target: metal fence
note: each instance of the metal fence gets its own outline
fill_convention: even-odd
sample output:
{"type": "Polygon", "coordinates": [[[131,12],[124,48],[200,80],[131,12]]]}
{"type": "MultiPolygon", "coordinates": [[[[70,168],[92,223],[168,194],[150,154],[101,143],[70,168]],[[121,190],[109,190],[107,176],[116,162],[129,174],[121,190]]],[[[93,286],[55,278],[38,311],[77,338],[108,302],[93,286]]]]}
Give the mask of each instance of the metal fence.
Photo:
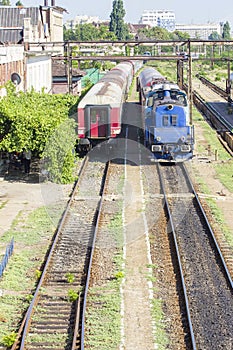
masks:
{"type": "Polygon", "coordinates": [[[6,251],[4,256],[1,262],[0,267],[0,278],[2,277],[4,270],[7,264],[9,259],[13,252],[14,246],[14,239],[13,237],[11,241],[7,246],[6,251]]]}

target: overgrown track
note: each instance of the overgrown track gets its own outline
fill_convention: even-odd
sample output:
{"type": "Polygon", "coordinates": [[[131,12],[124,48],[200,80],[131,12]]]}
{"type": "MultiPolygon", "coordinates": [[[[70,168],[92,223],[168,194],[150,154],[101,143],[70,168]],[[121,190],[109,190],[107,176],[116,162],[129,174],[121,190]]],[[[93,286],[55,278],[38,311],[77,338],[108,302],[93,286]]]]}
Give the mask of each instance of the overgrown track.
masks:
{"type": "Polygon", "coordinates": [[[170,215],[170,230],[173,234],[177,246],[177,250],[179,254],[178,259],[180,263],[185,294],[193,349],[217,350],[222,349],[231,349],[233,342],[233,338],[232,334],[233,324],[232,308],[233,304],[232,293],[232,280],[228,271],[216,242],[212,231],[191,183],[185,169],[184,165],[158,167],[164,188],[167,205],[167,210],[170,215]]]}
{"type": "Polygon", "coordinates": [[[99,202],[106,173],[106,164],[103,162],[93,162],[89,161],[83,169],[82,174],[79,175],[80,180],[75,186],[69,203],[57,231],[55,239],[48,257],[37,289],[33,300],[28,311],[22,327],[23,335],[14,345],[12,349],[26,349],[30,350],[49,349],[65,350],[63,349],[80,349],[80,310],[82,309],[83,289],[86,280],[87,268],[89,263],[93,240],[95,224],[98,216],[99,202]]]}
{"type": "Polygon", "coordinates": [[[200,79],[201,83],[202,82],[212,90],[222,97],[226,100],[228,101],[228,95],[226,91],[226,90],[223,89],[213,83],[204,77],[200,76],[197,77],[200,79]]]}

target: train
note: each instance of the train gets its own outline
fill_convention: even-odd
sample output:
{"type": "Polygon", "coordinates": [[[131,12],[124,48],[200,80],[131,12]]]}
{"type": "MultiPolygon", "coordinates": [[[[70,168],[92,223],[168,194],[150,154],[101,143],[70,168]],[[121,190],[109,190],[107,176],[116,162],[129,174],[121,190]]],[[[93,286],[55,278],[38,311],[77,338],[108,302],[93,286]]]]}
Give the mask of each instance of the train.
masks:
{"type": "Polygon", "coordinates": [[[189,106],[187,96],[185,92],[181,90],[177,84],[170,82],[153,67],[147,67],[140,72],[137,81],[137,89],[142,110],[143,125],[144,131],[144,146],[149,149],[151,153],[151,159],[161,161],[183,161],[193,158],[193,153],[195,140],[194,139],[194,126],[190,125],[189,110],[189,106]]]}
{"type": "Polygon", "coordinates": [[[121,133],[122,125],[123,104],[127,98],[129,90],[135,74],[143,65],[142,61],[127,60],[117,64],[100,79],[86,94],[79,103],[77,108],[78,122],[78,137],[77,152],[82,153],[88,152],[88,151],[99,143],[104,141],[108,141],[116,138],[121,133]]]}

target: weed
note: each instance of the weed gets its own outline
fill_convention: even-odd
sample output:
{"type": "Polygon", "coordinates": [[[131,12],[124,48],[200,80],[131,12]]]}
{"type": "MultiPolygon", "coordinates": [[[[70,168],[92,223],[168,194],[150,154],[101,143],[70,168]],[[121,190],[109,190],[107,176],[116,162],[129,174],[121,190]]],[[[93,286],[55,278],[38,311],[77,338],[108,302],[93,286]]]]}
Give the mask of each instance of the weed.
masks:
{"type": "Polygon", "coordinates": [[[73,283],[75,280],[75,278],[73,274],[68,272],[68,274],[67,272],[65,276],[66,278],[68,283],[73,283]]]}
{"type": "Polygon", "coordinates": [[[17,333],[13,332],[9,334],[4,336],[2,339],[3,346],[4,344],[7,347],[11,347],[14,343],[16,339],[17,335],[17,333]]]}
{"type": "Polygon", "coordinates": [[[79,296],[77,292],[72,289],[69,289],[68,292],[68,300],[71,302],[73,302],[77,300],[79,296]]]}

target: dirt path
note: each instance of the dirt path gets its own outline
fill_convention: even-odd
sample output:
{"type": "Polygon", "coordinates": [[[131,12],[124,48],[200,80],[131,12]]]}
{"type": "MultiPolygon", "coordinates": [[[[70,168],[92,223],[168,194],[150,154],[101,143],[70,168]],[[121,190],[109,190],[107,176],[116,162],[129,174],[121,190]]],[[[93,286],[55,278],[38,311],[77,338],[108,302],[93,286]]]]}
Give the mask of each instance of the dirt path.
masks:
{"type": "Polygon", "coordinates": [[[146,349],[150,350],[154,349],[153,330],[151,312],[152,284],[148,281],[150,273],[148,266],[151,262],[149,250],[148,238],[148,234],[143,215],[143,201],[142,186],[140,180],[140,167],[126,165],[126,171],[125,194],[124,210],[125,224],[125,280],[123,284],[123,321],[124,347],[121,349],[134,350],[146,349]]]}

